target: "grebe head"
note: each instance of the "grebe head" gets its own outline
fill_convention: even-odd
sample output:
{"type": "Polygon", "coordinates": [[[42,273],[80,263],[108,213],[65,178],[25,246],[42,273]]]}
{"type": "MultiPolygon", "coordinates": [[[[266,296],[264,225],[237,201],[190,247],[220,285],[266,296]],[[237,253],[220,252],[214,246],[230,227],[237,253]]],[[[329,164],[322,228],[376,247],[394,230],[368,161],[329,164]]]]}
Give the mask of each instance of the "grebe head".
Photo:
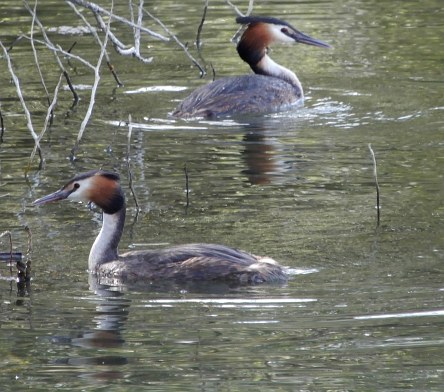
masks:
{"type": "Polygon", "coordinates": [[[286,22],[276,18],[270,17],[247,16],[236,18],[236,22],[247,26],[238,44],[237,49],[241,58],[252,66],[258,63],[266,53],[267,48],[273,43],[301,43],[319,47],[330,48],[331,46],[324,42],[309,36],[301,32],[286,22]]]}
{"type": "Polygon", "coordinates": [[[330,48],[330,45],[320,40],[311,37],[301,32],[288,23],[277,18],[256,16],[247,16],[243,17],[237,17],[236,22],[243,25],[249,25],[243,34],[241,40],[244,39],[251,40],[259,43],[265,47],[274,42],[281,43],[302,43],[319,47],[330,48]]]}
{"type": "Polygon", "coordinates": [[[88,202],[92,202],[102,209],[106,214],[112,214],[120,210],[124,207],[124,197],[123,192],[119,184],[119,177],[117,173],[99,170],[94,170],[76,176],[67,183],[59,190],[46,196],[34,201],[32,205],[41,205],[61,200],[67,199],[75,201],[88,202]]]}

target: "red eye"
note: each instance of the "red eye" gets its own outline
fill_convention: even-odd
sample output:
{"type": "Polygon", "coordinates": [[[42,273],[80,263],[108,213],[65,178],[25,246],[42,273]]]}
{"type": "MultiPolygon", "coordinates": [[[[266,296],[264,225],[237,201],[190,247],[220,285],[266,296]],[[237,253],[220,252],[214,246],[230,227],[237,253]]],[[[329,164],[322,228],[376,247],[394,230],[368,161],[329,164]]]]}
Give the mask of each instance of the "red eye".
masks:
{"type": "Polygon", "coordinates": [[[286,28],[282,28],[281,31],[283,34],[288,35],[288,29],[286,28]]]}

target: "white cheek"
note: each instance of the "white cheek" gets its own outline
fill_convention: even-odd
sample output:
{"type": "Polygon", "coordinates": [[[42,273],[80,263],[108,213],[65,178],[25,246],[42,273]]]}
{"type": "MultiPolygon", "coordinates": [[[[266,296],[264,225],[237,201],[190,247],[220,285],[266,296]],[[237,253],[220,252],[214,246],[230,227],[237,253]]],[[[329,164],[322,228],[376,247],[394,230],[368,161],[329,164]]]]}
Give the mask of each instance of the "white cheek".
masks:
{"type": "Polygon", "coordinates": [[[285,27],[286,26],[270,25],[268,26],[270,30],[270,32],[274,40],[281,43],[295,43],[295,40],[292,38],[283,33],[282,33],[281,29],[285,27]]]}
{"type": "Polygon", "coordinates": [[[94,185],[90,178],[89,178],[82,180],[78,181],[79,187],[68,196],[68,199],[74,201],[88,202],[90,201],[88,197],[89,193],[90,195],[90,191],[94,186],[94,185]]]}

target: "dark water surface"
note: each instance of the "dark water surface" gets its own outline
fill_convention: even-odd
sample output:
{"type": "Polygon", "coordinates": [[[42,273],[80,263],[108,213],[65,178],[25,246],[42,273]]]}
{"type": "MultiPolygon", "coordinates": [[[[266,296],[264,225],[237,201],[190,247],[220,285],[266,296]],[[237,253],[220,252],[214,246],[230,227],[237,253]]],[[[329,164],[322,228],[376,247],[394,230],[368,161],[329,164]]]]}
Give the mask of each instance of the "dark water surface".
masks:
{"type": "MultiPolygon", "coordinates": [[[[118,88],[104,65],[92,117],[73,163],[69,158],[88,105],[94,77],[89,68],[60,56],[82,100],[72,109],[72,95],[65,86],[61,88],[53,125],[41,141],[46,165],[39,171],[36,157],[27,171],[34,144],[4,57],[0,59],[0,109],[6,127],[0,147],[0,231],[11,230],[15,249],[24,252],[28,246],[25,226],[31,228],[33,279],[28,290],[18,291],[6,265],[0,265],[0,390],[38,390],[279,391],[443,391],[444,379],[444,270],[444,132],[443,1],[338,1],[282,2],[258,2],[254,12],[284,18],[303,31],[333,45],[332,51],[304,46],[273,48],[272,58],[296,71],[306,90],[305,107],[289,113],[214,121],[181,121],[168,116],[180,100],[194,88],[211,80],[213,66],[218,77],[249,72],[229,42],[236,30],[233,11],[223,2],[211,2],[202,34],[203,46],[200,59],[193,44],[204,1],[158,1],[146,6],[189,46],[192,54],[207,66],[208,76],[203,80],[178,45],[145,38],[142,42],[143,53],[154,58],[149,65],[118,55],[109,47],[109,56],[125,86],[118,88]],[[100,226],[100,215],[81,205],[66,202],[33,209],[31,201],[56,189],[74,174],[101,166],[121,172],[123,186],[128,190],[127,147],[128,115],[134,123],[129,158],[140,209],[138,217],[132,194],[128,191],[128,218],[121,250],[187,242],[218,242],[273,257],[289,268],[290,280],[286,286],[264,286],[233,289],[217,286],[195,287],[97,287],[86,272],[89,249],[100,226]],[[376,154],[381,192],[381,225],[376,227],[375,191],[369,142],[376,154]],[[184,164],[189,173],[190,203],[186,209],[184,164]]],[[[45,1],[37,9],[51,39],[66,49],[78,41],[72,52],[96,64],[99,50],[90,34],[78,32],[82,22],[65,2],[45,1]]],[[[28,39],[23,39],[9,52],[37,133],[41,131],[48,106],[28,39]]],[[[0,40],[8,47],[19,34],[30,34],[32,18],[20,2],[8,0],[0,2],[0,40]]],[[[36,44],[39,60],[51,98],[60,73],[52,53],[36,44]]],[[[113,31],[129,44],[133,32],[113,22],[113,31]]],[[[118,1],[116,12],[129,16],[127,3],[118,1]]],[[[1,238],[1,251],[8,251],[8,239],[1,238]]],[[[147,21],[147,25],[162,33],[162,29],[147,21]]],[[[236,3],[245,12],[246,1],[236,3]]]]}

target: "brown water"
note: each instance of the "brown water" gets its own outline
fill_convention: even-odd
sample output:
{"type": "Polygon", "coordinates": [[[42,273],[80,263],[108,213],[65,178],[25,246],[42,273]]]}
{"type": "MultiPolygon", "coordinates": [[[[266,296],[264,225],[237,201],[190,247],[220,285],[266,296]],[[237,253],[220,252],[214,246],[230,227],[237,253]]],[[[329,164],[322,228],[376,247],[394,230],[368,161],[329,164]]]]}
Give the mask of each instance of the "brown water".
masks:
{"type": "MultiPolygon", "coordinates": [[[[254,13],[283,17],[306,33],[333,44],[333,50],[304,47],[274,47],[272,58],[296,71],[306,90],[305,108],[290,113],[215,121],[186,121],[170,119],[168,114],[190,90],[211,80],[211,63],[218,77],[248,72],[229,40],[236,30],[233,11],[223,2],[211,3],[203,33],[202,63],[207,65],[208,76],[203,80],[177,45],[151,39],[142,41],[145,54],[154,58],[150,65],[119,56],[110,48],[109,55],[124,85],[121,89],[103,66],[93,114],[74,161],[69,158],[89,102],[93,76],[90,69],[61,57],[82,99],[73,109],[71,92],[62,88],[53,125],[41,142],[46,165],[39,171],[36,158],[27,172],[33,142],[4,58],[0,59],[0,101],[5,130],[0,148],[0,231],[11,230],[16,250],[27,250],[26,225],[32,230],[32,281],[28,290],[18,290],[5,264],[0,266],[0,390],[42,390],[273,391],[441,391],[444,379],[443,308],[444,210],[444,118],[442,38],[444,30],[442,1],[351,1],[259,2],[254,13]],[[193,287],[164,286],[127,288],[97,287],[86,272],[88,252],[100,225],[100,215],[80,205],[64,203],[33,209],[31,201],[56,189],[74,174],[101,166],[121,172],[124,187],[128,189],[127,144],[129,114],[134,123],[129,157],[140,214],[128,190],[128,220],[121,250],[187,242],[218,242],[273,257],[289,268],[290,280],[284,287],[264,286],[228,290],[219,286],[193,287]],[[381,192],[381,225],[376,227],[375,191],[369,142],[376,154],[381,192]],[[190,203],[186,208],[184,164],[189,173],[190,203]]],[[[82,23],[64,2],[46,1],[37,9],[51,39],[66,49],[78,41],[72,52],[96,64],[99,50],[90,34],[64,33],[64,27],[82,27],[82,23]]],[[[10,54],[37,132],[41,131],[48,105],[36,69],[29,41],[21,40],[10,54]]],[[[192,44],[202,14],[202,1],[175,2],[163,1],[150,8],[198,56],[192,44]]],[[[6,45],[31,29],[31,17],[20,3],[8,0],[0,3],[0,40],[6,45]]],[[[52,54],[37,45],[39,60],[51,95],[60,75],[52,54]]],[[[129,43],[133,33],[114,22],[113,31],[129,43]]],[[[115,7],[120,14],[129,14],[124,1],[115,7]]],[[[8,240],[1,238],[1,251],[8,251],[8,240]]],[[[244,11],[246,2],[237,4],[244,11]]]]}

